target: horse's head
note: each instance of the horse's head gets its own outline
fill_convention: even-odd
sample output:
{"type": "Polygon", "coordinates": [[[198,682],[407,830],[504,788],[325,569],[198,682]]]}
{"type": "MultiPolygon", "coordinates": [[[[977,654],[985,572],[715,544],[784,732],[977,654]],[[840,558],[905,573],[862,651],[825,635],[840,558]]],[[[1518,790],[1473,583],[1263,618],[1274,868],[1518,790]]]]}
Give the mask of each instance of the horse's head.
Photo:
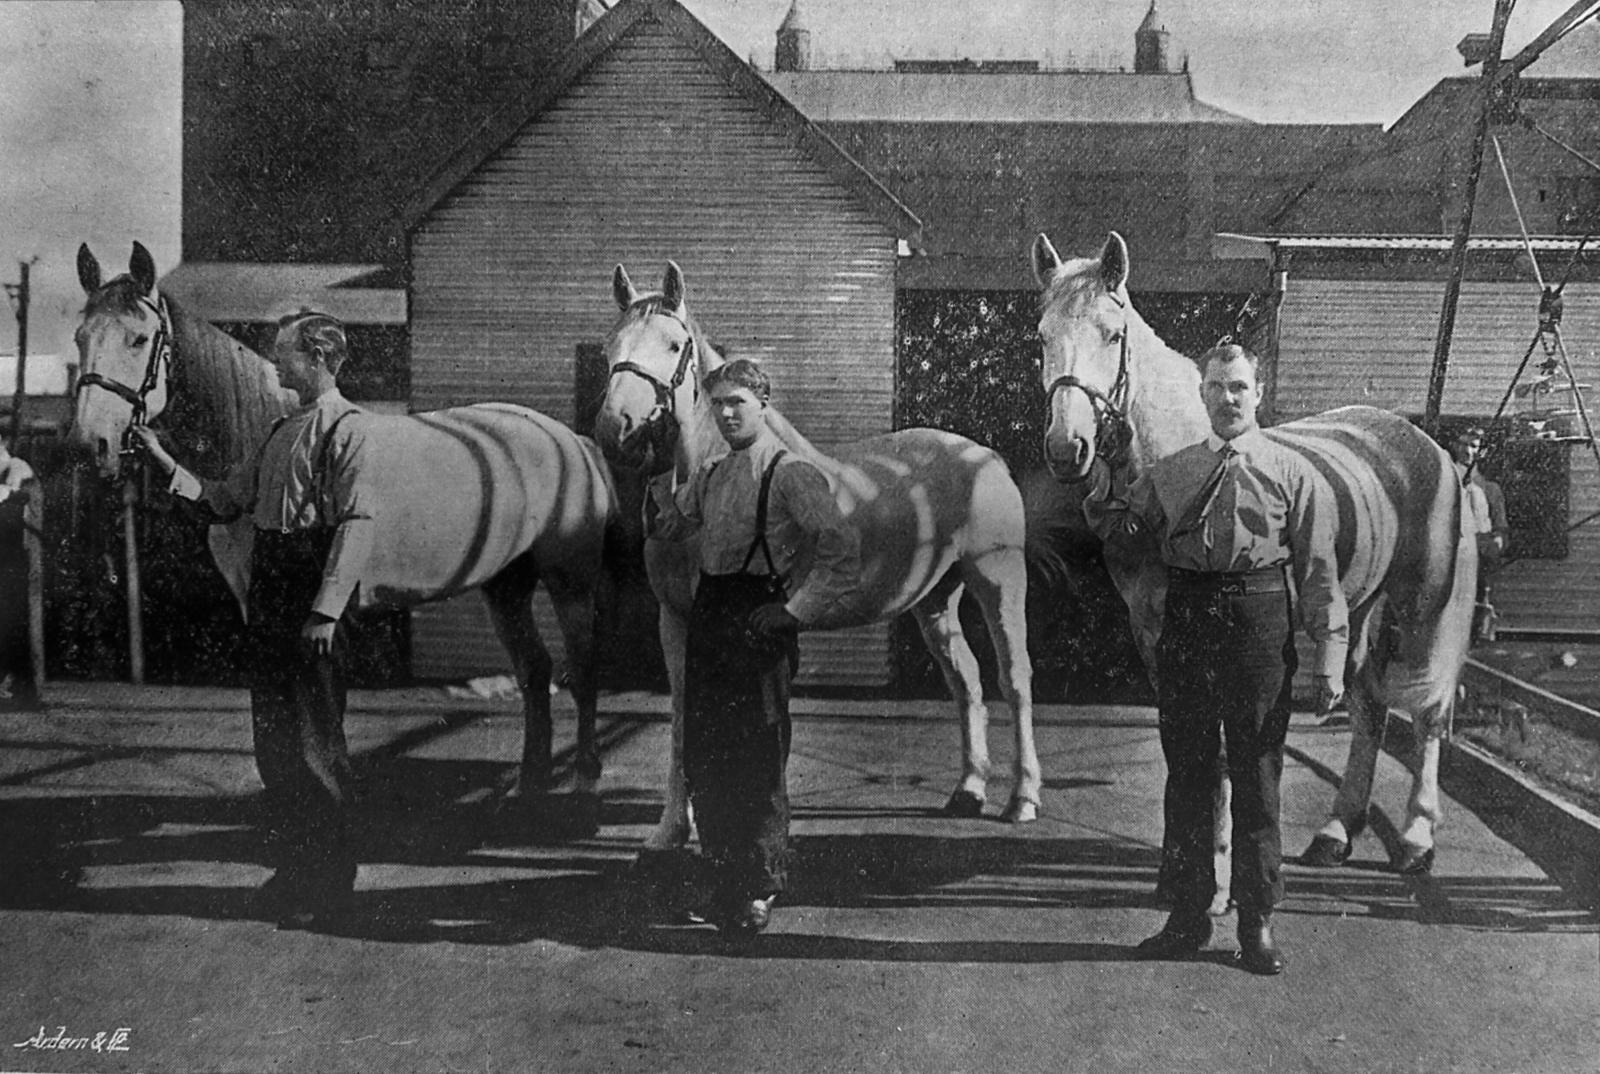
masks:
{"type": "Polygon", "coordinates": [[[157,289],[154,261],[146,248],[135,241],[128,273],[103,283],[100,265],[86,245],[80,246],[77,264],[79,279],[89,297],[76,333],[80,370],[72,438],[95,453],[102,476],[113,477],[120,473],[120,454],[130,426],[151,421],[164,410],[168,402],[172,349],[171,322],[157,289]]]}
{"type": "Polygon", "coordinates": [[[1062,261],[1046,236],[1039,234],[1032,245],[1033,268],[1043,290],[1039,328],[1043,349],[1042,376],[1050,416],[1044,442],[1046,463],[1058,479],[1071,482],[1086,480],[1097,456],[1116,466],[1128,452],[1131,432],[1128,420],[1130,304],[1127,291],[1128,253],[1124,239],[1112,231],[1099,257],[1062,261]]]}
{"type": "Polygon", "coordinates": [[[594,434],[609,461],[620,468],[662,474],[675,465],[677,448],[697,402],[699,382],[710,351],[700,340],[684,304],[684,282],[680,267],[669,261],[660,294],[637,293],[623,266],[616,266],[611,288],[622,315],[605,344],[609,381],[596,421],[594,434]]]}

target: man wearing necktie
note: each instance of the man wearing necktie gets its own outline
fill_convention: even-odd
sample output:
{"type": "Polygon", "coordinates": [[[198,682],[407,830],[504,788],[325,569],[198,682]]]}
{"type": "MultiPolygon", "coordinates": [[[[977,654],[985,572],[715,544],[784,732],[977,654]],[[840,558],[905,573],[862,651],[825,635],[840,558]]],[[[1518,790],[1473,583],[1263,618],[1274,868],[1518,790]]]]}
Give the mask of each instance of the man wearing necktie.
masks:
{"type": "Polygon", "coordinates": [[[1226,735],[1226,766],[1231,778],[1234,843],[1231,888],[1237,907],[1241,963],[1252,972],[1273,976],[1285,967],[1271,930],[1271,912],[1282,897],[1279,785],[1297,656],[1294,643],[1296,593],[1301,620],[1316,646],[1314,677],[1317,709],[1324,712],[1341,696],[1348,639],[1347,611],[1333,551],[1336,509],[1330,492],[1304,457],[1262,434],[1256,421],[1260,392],[1257,357],[1235,344],[1213,348],[1201,357],[1201,393],[1213,430],[1207,438],[1160,460],[1128,488],[1125,502],[1111,497],[1111,482],[1085,501],[1085,517],[1116,555],[1160,555],[1169,576],[1158,659],[1160,737],[1168,770],[1165,809],[1173,906],[1163,930],[1139,944],[1140,953],[1157,958],[1188,957],[1203,948],[1212,934],[1207,910],[1213,893],[1213,793],[1222,735],[1226,735]]]}

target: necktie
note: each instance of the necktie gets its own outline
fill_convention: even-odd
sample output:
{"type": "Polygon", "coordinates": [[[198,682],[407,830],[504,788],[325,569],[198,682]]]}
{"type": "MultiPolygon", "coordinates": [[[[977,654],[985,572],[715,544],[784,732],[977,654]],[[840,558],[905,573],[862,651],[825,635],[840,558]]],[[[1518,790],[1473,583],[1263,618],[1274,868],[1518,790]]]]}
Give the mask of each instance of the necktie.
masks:
{"type": "Polygon", "coordinates": [[[1176,537],[1196,531],[1203,525],[1220,492],[1223,480],[1231,460],[1239,454],[1228,441],[1221,446],[1216,464],[1187,510],[1172,531],[1172,536],[1176,537]]]}

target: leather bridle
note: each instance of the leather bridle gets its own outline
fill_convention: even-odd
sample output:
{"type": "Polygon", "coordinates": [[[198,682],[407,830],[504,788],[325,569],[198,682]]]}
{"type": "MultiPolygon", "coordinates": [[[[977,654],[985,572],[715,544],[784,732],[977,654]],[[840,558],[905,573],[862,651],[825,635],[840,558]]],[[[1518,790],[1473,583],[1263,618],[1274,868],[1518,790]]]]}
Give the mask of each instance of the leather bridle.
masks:
{"type": "Polygon", "coordinates": [[[144,424],[148,413],[148,398],[160,384],[163,376],[171,378],[172,338],[164,298],[158,303],[141,296],[138,300],[156,315],[157,327],[152,338],[143,378],[137,389],[96,372],[88,372],[78,378],[74,391],[75,395],[90,387],[97,387],[112,393],[130,405],[132,414],[129,425],[124,431],[121,449],[124,454],[129,453],[132,428],[144,424]]]}
{"type": "MultiPolygon", "coordinates": [[[[686,339],[682,353],[670,380],[665,381],[646,368],[632,361],[621,361],[612,366],[609,372],[610,379],[627,372],[640,377],[651,385],[656,395],[656,410],[647,420],[654,417],[657,412],[665,412],[676,418],[675,392],[684,383],[696,350],[695,335],[686,322],[672,313],[658,310],[658,315],[670,317],[685,329],[686,339]]],[[[694,395],[698,399],[698,384],[694,395]]]]}
{"type": "MultiPolygon", "coordinates": [[[[1088,398],[1094,413],[1096,426],[1095,445],[1096,454],[1114,468],[1125,461],[1132,441],[1132,430],[1127,415],[1127,400],[1129,392],[1129,353],[1128,322],[1125,315],[1121,334],[1118,370],[1110,391],[1104,391],[1069,373],[1054,379],[1047,388],[1047,407],[1052,408],[1058,392],[1074,389],[1083,392],[1088,398]]],[[[1111,294],[1112,300],[1126,312],[1126,302],[1119,295],[1111,294]]],[[[1087,472],[1084,476],[1064,479],[1069,485],[1088,480],[1087,472]]]]}

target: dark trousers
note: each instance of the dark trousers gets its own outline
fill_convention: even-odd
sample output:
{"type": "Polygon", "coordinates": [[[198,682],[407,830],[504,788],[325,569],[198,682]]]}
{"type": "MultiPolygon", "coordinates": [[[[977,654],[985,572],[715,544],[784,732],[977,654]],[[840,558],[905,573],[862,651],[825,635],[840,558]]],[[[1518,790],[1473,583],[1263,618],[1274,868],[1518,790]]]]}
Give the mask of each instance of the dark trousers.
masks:
{"type": "Polygon", "coordinates": [[[29,557],[24,538],[24,495],[12,495],[0,505],[0,679],[12,675],[11,689],[14,696],[25,700],[36,697],[30,640],[30,610],[28,593],[29,557]]]}
{"type": "Polygon", "coordinates": [[[11,691],[18,699],[31,699],[36,695],[30,641],[27,552],[19,546],[14,549],[6,545],[0,547],[0,679],[11,675],[11,691]]]}
{"type": "Polygon", "coordinates": [[[311,882],[346,888],[354,881],[354,859],[349,846],[349,816],[353,779],[343,725],[346,704],[345,641],[342,623],[336,630],[331,656],[316,657],[300,635],[318,591],[333,532],[331,528],[285,534],[256,532],[250,585],[251,697],[256,762],[263,783],[268,854],[275,865],[311,882]]]}
{"type": "Polygon", "coordinates": [[[685,774],[703,851],[710,865],[720,898],[741,900],[781,892],[787,885],[790,812],[785,776],[791,741],[789,690],[797,659],[797,638],[765,639],[753,637],[745,626],[750,611],[777,598],[761,575],[702,575],[691,614],[687,638],[684,748],[685,774]]]}
{"type": "Polygon", "coordinates": [[[1226,738],[1226,767],[1232,781],[1233,845],[1231,891],[1243,920],[1268,912],[1283,898],[1279,791],[1296,661],[1291,600],[1286,587],[1270,592],[1247,591],[1242,582],[1227,583],[1227,576],[1181,580],[1175,575],[1169,586],[1160,645],[1160,736],[1168,771],[1164,809],[1171,855],[1168,865],[1175,912],[1203,917],[1214,893],[1213,797],[1223,734],[1226,738]]]}

